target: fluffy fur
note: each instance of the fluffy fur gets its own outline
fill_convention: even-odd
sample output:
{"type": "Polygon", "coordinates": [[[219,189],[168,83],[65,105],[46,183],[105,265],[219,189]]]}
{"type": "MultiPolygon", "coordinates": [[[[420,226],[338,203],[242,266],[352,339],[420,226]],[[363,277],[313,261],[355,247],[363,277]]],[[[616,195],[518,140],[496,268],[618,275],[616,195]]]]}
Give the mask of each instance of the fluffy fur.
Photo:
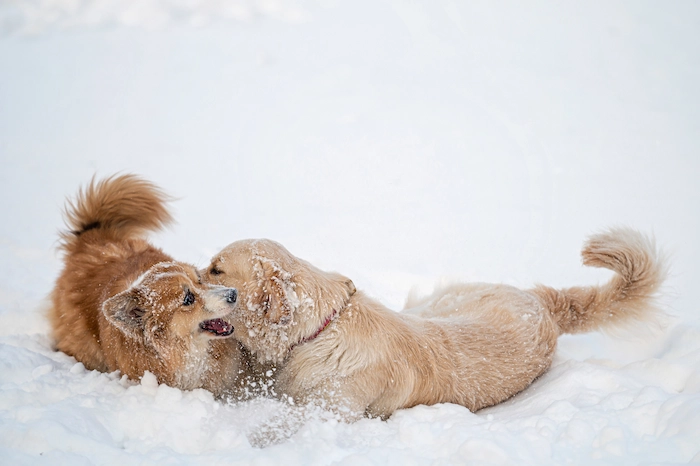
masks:
{"type": "Polygon", "coordinates": [[[61,248],[64,254],[64,267],[51,294],[52,305],[49,314],[57,349],[73,356],[87,368],[103,371],[119,371],[136,380],[146,371],[152,372],[160,382],[183,389],[206,388],[221,396],[232,387],[241,368],[240,351],[235,340],[226,338],[233,332],[228,317],[235,306],[237,290],[203,283],[193,265],[175,261],[142,237],[147,231],[159,229],[172,220],[165,206],[166,196],[152,184],[130,174],[91,182],[73,201],[68,201],[65,216],[68,230],[61,233],[61,248]]]}
{"type": "Polygon", "coordinates": [[[247,240],[233,243],[215,256],[205,274],[207,280],[239,289],[241,300],[232,317],[236,338],[260,359],[277,363],[276,391],[299,402],[316,401],[351,420],[367,415],[387,417],[400,408],[445,402],[460,404],[473,411],[501,402],[524,389],[550,367],[559,334],[590,331],[654,316],[653,299],[666,274],[652,241],[630,229],[616,229],[591,237],[581,252],[586,265],[608,268],[617,273],[606,285],[558,290],[542,286],[527,291],[500,284],[461,284],[449,286],[418,302],[410,309],[397,314],[356,289],[351,280],[338,274],[324,272],[289,253],[282,245],[268,240],[247,240]]]}

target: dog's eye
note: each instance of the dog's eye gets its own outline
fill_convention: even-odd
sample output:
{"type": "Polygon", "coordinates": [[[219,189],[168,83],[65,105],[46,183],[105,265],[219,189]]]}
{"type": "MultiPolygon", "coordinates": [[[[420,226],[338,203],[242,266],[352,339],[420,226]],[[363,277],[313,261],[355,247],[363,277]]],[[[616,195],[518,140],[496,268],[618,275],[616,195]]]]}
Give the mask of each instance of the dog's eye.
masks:
{"type": "Polygon", "coordinates": [[[183,305],[188,306],[193,304],[195,300],[195,298],[194,294],[190,291],[188,290],[185,295],[183,302],[183,305]]]}
{"type": "Polygon", "coordinates": [[[215,267],[212,267],[209,272],[212,275],[219,275],[223,274],[223,271],[215,267]]]}

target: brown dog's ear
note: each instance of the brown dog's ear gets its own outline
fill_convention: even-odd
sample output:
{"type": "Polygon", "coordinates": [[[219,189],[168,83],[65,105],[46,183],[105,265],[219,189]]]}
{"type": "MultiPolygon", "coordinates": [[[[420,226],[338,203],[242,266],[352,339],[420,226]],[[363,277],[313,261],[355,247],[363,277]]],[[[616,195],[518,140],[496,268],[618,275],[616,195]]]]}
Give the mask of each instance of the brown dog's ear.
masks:
{"type": "Polygon", "coordinates": [[[145,311],[139,307],[137,299],[132,290],[127,290],[116,295],[110,298],[103,303],[102,310],[107,320],[122,331],[127,336],[135,337],[142,333],[143,325],[143,318],[145,311]]]}

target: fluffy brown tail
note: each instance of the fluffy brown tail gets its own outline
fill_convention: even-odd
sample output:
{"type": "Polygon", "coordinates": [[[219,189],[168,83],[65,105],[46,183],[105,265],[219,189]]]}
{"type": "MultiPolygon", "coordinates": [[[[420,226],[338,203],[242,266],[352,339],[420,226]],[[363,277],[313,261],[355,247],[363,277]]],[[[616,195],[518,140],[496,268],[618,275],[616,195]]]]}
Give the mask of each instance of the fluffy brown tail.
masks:
{"type": "Polygon", "coordinates": [[[72,252],[84,232],[96,229],[109,233],[114,239],[123,239],[140,236],[147,231],[160,229],[171,222],[173,218],[164,205],[170,198],[153,184],[134,175],[126,174],[107,178],[98,182],[93,178],[87,187],[80,189],[75,199],[67,201],[64,216],[69,230],[61,233],[61,247],[67,252],[72,252]]]}
{"type": "Polygon", "coordinates": [[[667,271],[664,261],[652,240],[638,232],[627,228],[618,228],[590,237],[583,247],[582,256],[584,265],[605,268],[615,271],[616,275],[605,285],[588,287],[576,287],[560,290],[539,285],[534,291],[552,314],[562,333],[580,333],[623,325],[632,321],[653,317],[656,310],[655,296],[666,277],[667,271]]]}

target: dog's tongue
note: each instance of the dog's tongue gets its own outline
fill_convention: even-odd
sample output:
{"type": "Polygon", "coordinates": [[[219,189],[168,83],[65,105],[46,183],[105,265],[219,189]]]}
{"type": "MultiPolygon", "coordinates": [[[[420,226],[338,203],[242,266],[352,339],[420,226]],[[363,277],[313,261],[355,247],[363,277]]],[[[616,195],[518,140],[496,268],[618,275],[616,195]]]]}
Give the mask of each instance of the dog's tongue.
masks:
{"type": "Polygon", "coordinates": [[[218,319],[213,319],[205,321],[200,324],[201,329],[208,332],[221,337],[229,336],[234,332],[234,327],[229,323],[220,318],[218,319]]]}

